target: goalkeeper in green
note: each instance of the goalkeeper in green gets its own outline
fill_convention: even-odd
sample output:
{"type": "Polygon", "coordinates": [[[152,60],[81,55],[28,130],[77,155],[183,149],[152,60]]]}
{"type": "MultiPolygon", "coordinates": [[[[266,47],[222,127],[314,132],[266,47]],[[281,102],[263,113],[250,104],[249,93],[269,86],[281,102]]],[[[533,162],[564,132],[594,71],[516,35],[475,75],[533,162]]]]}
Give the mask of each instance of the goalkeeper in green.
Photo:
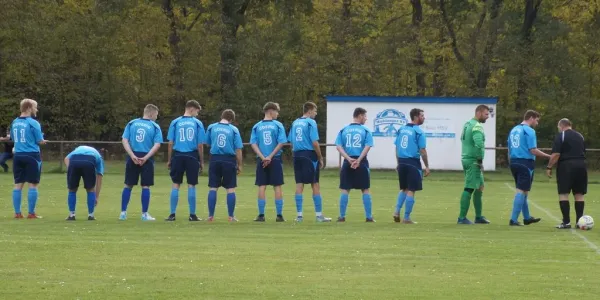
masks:
{"type": "Polygon", "coordinates": [[[485,136],[482,124],[489,118],[489,108],[485,105],[478,105],[475,111],[475,117],[467,122],[463,128],[461,137],[462,147],[462,163],[465,179],[465,186],[461,196],[460,205],[460,212],[457,223],[469,225],[474,223],[466,218],[469,208],[472,195],[475,209],[475,223],[480,224],[487,224],[491,223],[482,215],[482,195],[484,187],[483,168],[483,161],[485,150],[485,136]]]}

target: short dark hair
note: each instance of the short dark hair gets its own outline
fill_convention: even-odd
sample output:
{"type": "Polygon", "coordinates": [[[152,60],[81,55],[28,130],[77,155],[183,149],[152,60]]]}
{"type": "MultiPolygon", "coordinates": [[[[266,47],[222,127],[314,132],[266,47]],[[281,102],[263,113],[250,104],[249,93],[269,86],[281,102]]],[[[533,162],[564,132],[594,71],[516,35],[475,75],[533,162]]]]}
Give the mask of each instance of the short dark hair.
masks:
{"type": "Polygon", "coordinates": [[[267,112],[269,110],[274,110],[279,111],[280,109],[280,107],[278,103],[271,102],[267,102],[263,107],[263,112],[267,112]]]}
{"type": "Polygon", "coordinates": [[[531,118],[539,118],[541,114],[534,110],[527,110],[525,114],[524,115],[524,120],[529,120],[531,118]]]}
{"type": "Polygon", "coordinates": [[[201,105],[195,100],[190,100],[186,102],[185,108],[195,108],[200,110],[201,109],[201,105]]]}
{"type": "Polygon", "coordinates": [[[357,109],[356,107],[353,113],[353,117],[356,118],[367,113],[366,109],[365,109],[361,107],[357,107],[357,109]]]}
{"type": "Polygon", "coordinates": [[[571,121],[569,120],[570,119],[564,118],[559,121],[559,126],[566,127],[571,127],[572,125],[571,121]]]}
{"type": "Polygon", "coordinates": [[[224,119],[230,122],[233,122],[235,119],[235,112],[231,109],[226,109],[222,112],[221,117],[221,119],[224,119]]]}
{"type": "Polygon", "coordinates": [[[417,108],[413,108],[409,114],[412,122],[415,118],[419,117],[422,112],[425,112],[421,109],[417,108]]]}
{"type": "Polygon", "coordinates": [[[306,113],[317,108],[317,105],[313,102],[305,102],[303,106],[303,113],[306,113]]]}
{"type": "Polygon", "coordinates": [[[476,114],[478,112],[486,111],[488,111],[491,109],[486,105],[478,105],[475,110],[476,114]]]}

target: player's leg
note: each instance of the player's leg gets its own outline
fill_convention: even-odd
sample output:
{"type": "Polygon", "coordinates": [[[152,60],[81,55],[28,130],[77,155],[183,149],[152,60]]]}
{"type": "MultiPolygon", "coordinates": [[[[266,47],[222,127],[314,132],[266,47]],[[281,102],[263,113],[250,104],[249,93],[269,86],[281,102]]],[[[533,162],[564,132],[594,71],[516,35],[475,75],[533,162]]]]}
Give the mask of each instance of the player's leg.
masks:
{"type": "Polygon", "coordinates": [[[370,192],[370,189],[367,188],[362,190],[362,195],[363,205],[365,213],[365,218],[366,222],[375,222],[372,212],[372,200],[370,192]]]}
{"type": "Polygon", "coordinates": [[[28,219],[37,219],[42,217],[36,215],[35,211],[36,205],[38,198],[38,185],[40,181],[41,175],[41,168],[42,164],[40,155],[38,153],[34,156],[28,156],[26,168],[26,180],[29,184],[28,193],[28,219]]]}
{"type": "Polygon", "coordinates": [[[480,181],[476,173],[481,172],[475,161],[467,160],[469,161],[463,161],[463,168],[465,180],[465,186],[461,195],[460,204],[460,210],[458,219],[457,224],[464,224],[468,225],[473,224],[471,221],[466,218],[470,205],[472,195],[476,189],[480,189],[480,181]]]}
{"type": "Polygon", "coordinates": [[[221,163],[217,161],[211,160],[209,164],[209,170],[208,174],[209,178],[208,181],[208,185],[209,189],[207,198],[208,214],[208,221],[211,222],[214,220],[214,216],[216,208],[217,198],[217,192],[222,183],[221,163]]]}
{"type": "Polygon", "coordinates": [[[524,194],[523,204],[522,208],[523,220],[524,225],[528,225],[542,221],[541,220],[541,218],[538,218],[531,216],[529,209],[528,200],[528,194],[532,187],[534,175],[534,171],[535,167],[534,163],[532,163],[526,167],[528,167],[528,169],[527,170],[529,174],[528,182],[524,182],[529,185],[523,187],[524,191],[527,186],[529,190],[529,191],[525,191],[524,194]]]}
{"type": "Polygon", "coordinates": [[[184,165],[184,160],[180,156],[174,155],[171,160],[170,172],[170,176],[172,181],[172,187],[170,195],[170,215],[164,221],[176,221],[176,211],[178,203],[179,197],[179,192],[180,186],[183,181],[183,177],[185,169],[183,165],[184,165]]]}
{"type": "Polygon", "coordinates": [[[558,224],[555,228],[562,229],[570,229],[571,227],[570,212],[569,195],[572,189],[572,183],[568,169],[565,163],[559,163],[557,167],[556,177],[557,183],[557,189],[559,196],[559,206],[561,211],[562,217],[562,223],[558,224]]]}
{"type": "Polygon", "coordinates": [[[372,211],[372,201],[370,191],[370,172],[368,160],[364,159],[358,168],[353,170],[352,175],[352,189],[358,189],[362,191],[362,199],[366,222],[375,222],[373,218],[372,211]]]}
{"type": "Polygon", "coordinates": [[[119,218],[121,220],[127,220],[127,208],[130,201],[133,186],[137,185],[141,169],[141,168],[132,161],[130,157],[127,157],[125,169],[125,174],[124,187],[122,192],[121,203],[121,212],[119,218]]]}
{"type": "Polygon", "coordinates": [[[529,189],[523,185],[525,181],[530,181],[528,173],[525,167],[520,163],[511,163],[510,167],[511,171],[515,184],[516,190],[513,202],[513,207],[510,220],[509,221],[509,226],[519,226],[523,225],[518,221],[518,216],[520,215],[524,202],[525,194],[529,189]]]}
{"type": "Polygon", "coordinates": [[[407,191],[408,183],[408,166],[399,163],[397,169],[399,184],[399,188],[400,190],[398,195],[396,204],[393,216],[394,222],[398,223],[401,222],[400,212],[405,202],[408,190],[407,191]]]}
{"type": "Polygon", "coordinates": [[[576,219],[575,223],[577,224],[579,220],[584,214],[584,209],[585,205],[584,196],[587,192],[587,185],[588,181],[587,174],[587,169],[584,162],[579,163],[575,163],[571,173],[573,180],[573,186],[572,190],[575,198],[574,204],[576,213],[576,219]]]}
{"type": "Polygon", "coordinates": [[[315,207],[316,221],[319,222],[331,222],[332,219],[324,216],[322,210],[323,212],[322,202],[323,202],[320,190],[320,172],[319,163],[317,159],[316,154],[312,153],[311,162],[312,167],[307,175],[310,174],[310,178],[313,178],[311,183],[313,202],[315,207]]]}
{"type": "Polygon", "coordinates": [[[69,213],[68,217],[65,219],[68,221],[75,221],[76,196],[81,176],[80,170],[76,167],[77,163],[76,161],[71,161],[68,167],[67,172],[67,182],[68,194],[67,201],[69,213]]]}
{"type": "Polygon", "coordinates": [[[188,182],[188,194],[189,216],[188,221],[202,221],[197,217],[196,210],[197,201],[196,196],[196,185],[198,184],[198,180],[200,169],[200,164],[198,158],[190,157],[186,157],[185,169],[187,184],[188,182]]]}
{"type": "Polygon", "coordinates": [[[345,159],[340,170],[339,185],[340,192],[339,209],[339,216],[336,222],[345,222],[346,213],[349,200],[349,192],[352,188],[352,184],[351,180],[352,174],[350,174],[351,170],[350,165],[345,159]]]}
{"type": "Polygon", "coordinates": [[[235,217],[236,198],[237,176],[237,166],[236,162],[232,160],[233,161],[224,162],[222,170],[222,186],[226,189],[227,193],[227,198],[228,218],[229,222],[236,222],[238,221],[235,217]]]}
{"type": "Polygon", "coordinates": [[[401,223],[408,224],[414,224],[410,216],[412,212],[414,206],[415,200],[415,192],[422,190],[422,171],[420,168],[420,162],[419,167],[415,166],[410,166],[408,169],[407,192],[406,193],[406,202],[405,200],[406,205],[404,215],[404,219],[401,223]]]}
{"type": "Polygon", "coordinates": [[[142,169],[141,176],[141,184],[142,188],[141,193],[141,202],[142,212],[141,219],[144,221],[153,221],[156,219],[149,214],[149,208],[151,193],[150,187],[154,185],[154,161],[151,159],[146,162],[141,168],[142,169]]]}
{"type": "Polygon", "coordinates": [[[93,159],[90,155],[90,161],[86,164],[81,166],[83,180],[84,184],[84,188],[86,189],[87,195],[88,219],[90,221],[96,220],[94,213],[95,211],[95,207],[97,203],[95,187],[96,185],[96,172],[95,168],[93,164],[93,159]]]}
{"type": "Polygon", "coordinates": [[[305,172],[306,158],[302,157],[297,154],[295,154],[293,158],[294,173],[296,185],[295,192],[295,200],[297,215],[296,222],[303,222],[303,199],[304,181],[303,177],[305,172]]]}
{"type": "Polygon", "coordinates": [[[283,198],[282,187],[284,184],[283,163],[279,157],[275,157],[271,162],[269,166],[269,184],[273,186],[275,195],[276,217],[276,222],[284,222],[285,220],[282,215],[283,209],[283,198]]]}
{"type": "Polygon", "coordinates": [[[266,191],[266,187],[268,183],[268,173],[267,169],[270,167],[264,168],[262,162],[259,158],[256,158],[255,179],[255,185],[258,186],[257,204],[258,208],[258,216],[253,221],[260,222],[265,222],[266,191]]]}

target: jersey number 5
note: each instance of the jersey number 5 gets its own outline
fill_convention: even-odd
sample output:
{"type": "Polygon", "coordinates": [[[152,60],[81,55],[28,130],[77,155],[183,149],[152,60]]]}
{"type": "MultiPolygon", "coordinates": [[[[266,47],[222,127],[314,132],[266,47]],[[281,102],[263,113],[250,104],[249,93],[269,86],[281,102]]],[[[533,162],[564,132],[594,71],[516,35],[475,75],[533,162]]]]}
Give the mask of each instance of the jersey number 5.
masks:
{"type": "Polygon", "coordinates": [[[263,143],[266,145],[271,145],[272,143],[272,136],[270,131],[264,131],[263,134],[263,143]]]}

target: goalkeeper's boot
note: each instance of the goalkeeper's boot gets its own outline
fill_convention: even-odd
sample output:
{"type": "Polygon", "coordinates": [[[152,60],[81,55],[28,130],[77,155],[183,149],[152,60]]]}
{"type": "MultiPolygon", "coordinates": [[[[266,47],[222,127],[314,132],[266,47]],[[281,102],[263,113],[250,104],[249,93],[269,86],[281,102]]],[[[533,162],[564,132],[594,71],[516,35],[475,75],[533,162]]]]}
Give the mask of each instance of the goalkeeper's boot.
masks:
{"type": "Polygon", "coordinates": [[[537,223],[541,221],[541,218],[536,218],[532,216],[528,219],[524,219],[523,221],[524,225],[529,225],[535,223],[537,223]]]}
{"type": "Polygon", "coordinates": [[[457,224],[466,225],[472,225],[475,224],[466,218],[459,218],[457,222],[457,224]]]}
{"type": "Polygon", "coordinates": [[[483,216],[479,217],[477,217],[475,218],[475,222],[473,223],[478,224],[490,224],[490,221],[488,220],[483,216]]]}

